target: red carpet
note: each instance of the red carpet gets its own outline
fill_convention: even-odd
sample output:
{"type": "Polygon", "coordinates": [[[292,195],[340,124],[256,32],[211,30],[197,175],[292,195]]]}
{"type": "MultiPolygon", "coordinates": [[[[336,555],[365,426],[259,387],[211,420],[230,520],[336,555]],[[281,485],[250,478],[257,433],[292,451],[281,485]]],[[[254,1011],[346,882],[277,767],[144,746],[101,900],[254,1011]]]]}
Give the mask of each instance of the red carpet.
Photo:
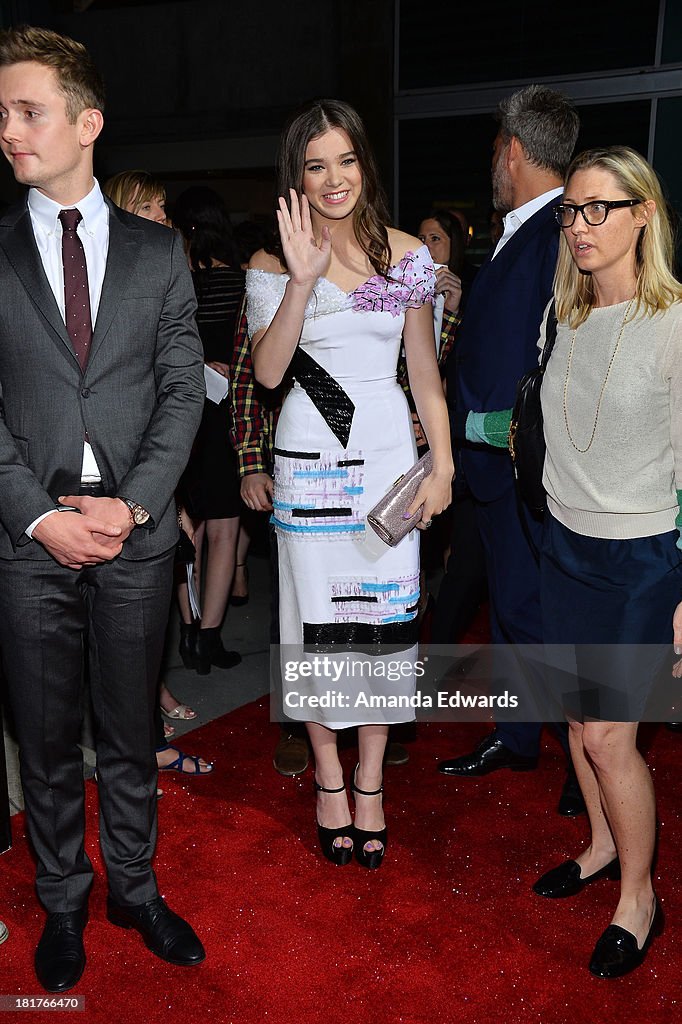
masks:
{"type": "MultiPolygon", "coordinates": [[[[682,735],[651,727],[643,734],[659,797],[660,845],[656,887],[669,921],[642,969],[613,983],[594,979],[584,966],[616,903],[616,884],[605,881],[569,901],[542,901],[529,890],[539,872],[580,850],[586,831],[585,819],[565,820],[554,813],[562,778],[559,748],[550,737],[539,770],[528,774],[497,773],[485,779],[457,782],[435,773],[436,760],[470,749],[485,726],[422,724],[407,766],[387,769],[386,802],[391,844],[384,866],[377,872],[331,866],[316,850],[311,774],[287,781],[270,767],[277,729],[268,722],[267,702],[248,706],[193,733],[187,747],[217,761],[214,776],[190,782],[164,774],[156,868],[161,890],[174,908],[191,920],[207,947],[208,959],[199,969],[174,968],[151,956],[136,934],[115,928],[104,919],[105,886],[96,844],[96,785],[88,782],[89,852],[97,867],[86,939],[89,966],[76,992],[85,997],[85,1012],[75,1019],[129,1024],[218,1022],[292,1024],[347,1022],[494,1024],[608,1024],[627,1020],[655,1024],[679,1020],[680,986],[680,779],[682,735]]],[[[44,920],[33,896],[33,870],[20,819],[15,819],[15,848],[0,860],[3,871],[0,918],[8,924],[11,938],[0,949],[0,993],[42,994],[32,972],[32,954],[44,920]]],[[[348,771],[353,766],[353,750],[342,755],[348,771]]],[[[41,1011],[28,1019],[55,1020],[41,1011]]]]}

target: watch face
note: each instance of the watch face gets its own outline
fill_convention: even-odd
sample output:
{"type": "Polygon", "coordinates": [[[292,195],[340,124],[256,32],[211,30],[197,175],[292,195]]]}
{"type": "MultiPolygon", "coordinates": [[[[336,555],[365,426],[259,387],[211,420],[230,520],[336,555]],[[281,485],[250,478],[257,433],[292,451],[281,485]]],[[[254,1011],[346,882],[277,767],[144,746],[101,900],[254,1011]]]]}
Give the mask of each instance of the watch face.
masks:
{"type": "Polygon", "coordinates": [[[145,509],[140,506],[136,506],[133,511],[133,519],[136,525],[142,525],[148,521],[149,517],[149,513],[145,509]]]}

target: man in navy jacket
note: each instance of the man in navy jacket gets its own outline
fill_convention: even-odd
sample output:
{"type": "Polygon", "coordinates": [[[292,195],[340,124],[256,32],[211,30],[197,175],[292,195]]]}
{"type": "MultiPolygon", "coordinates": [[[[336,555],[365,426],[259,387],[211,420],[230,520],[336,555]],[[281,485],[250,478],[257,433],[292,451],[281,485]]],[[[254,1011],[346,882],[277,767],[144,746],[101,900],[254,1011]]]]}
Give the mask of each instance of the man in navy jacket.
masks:
{"type": "MultiPolygon", "coordinates": [[[[579,129],[578,115],[571,102],[557,91],[531,84],[500,103],[500,126],[494,145],[492,168],[493,205],[505,213],[503,235],[474,281],[455,350],[448,366],[448,390],[455,443],[462,443],[461,427],[468,413],[509,409],[514,403],[517,383],[538,361],[537,345],[542,317],[551,295],[560,234],[552,210],[561,194],[564,173],[572,154],[579,129]]],[[[541,642],[538,565],[527,534],[539,545],[540,523],[528,514],[521,520],[511,461],[506,449],[463,443],[460,465],[475,503],[477,520],[485,551],[490,598],[492,639],[495,644],[537,644],[541,642]]],[[[448,775],[479,776],[504,767],[527,771],[537,766],[541,722],[500,722],[471,754],[440,763],[439,770],[448,775]]],[[[559,809],[574,814],[583,808],[570,774],[559,809]]],[[[558,728],[570,765],[565,725],[558,728]]]]}

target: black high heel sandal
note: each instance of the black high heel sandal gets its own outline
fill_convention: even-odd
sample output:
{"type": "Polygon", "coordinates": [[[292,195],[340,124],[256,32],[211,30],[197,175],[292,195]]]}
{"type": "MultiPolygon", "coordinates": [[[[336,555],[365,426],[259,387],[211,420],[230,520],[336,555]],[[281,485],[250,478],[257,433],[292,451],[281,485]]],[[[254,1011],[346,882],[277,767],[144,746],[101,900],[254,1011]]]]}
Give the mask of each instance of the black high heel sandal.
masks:
{"type": "MultiPolygon", "coordinates": [[[[385,825],[383,829],[376,831],[363,830],[355,826],[355,835],[356,839],[355,848],[356,858],[361,865],[369,869],[376,869],[380,867],[387,845],[387,829],[385,825]],[[365,850],[365,845],[372,841],[376,841],[382,844],[381,849],[365,850]]],[[[356,784],[356,775],[359,764],[357,764],[353,776],[350,788],[354,798],[356,793],[363,796],[376,796],[383,793],[383,785],[375,791],[365,791],[358,788],[356,784]]]]}
{"type": "MultiPolygon", "coordinates": [[[[347,825],[334,828],[328,828],[321,825],[317,822],[318,839],[324,856],[338,866],[345,866],[351,861],[354,847],[354,827],[352,821],[347,825]],[[339,839],[343,842],[345,838],[351,838],[351,846],[336,845],[335,841],[339,839]]],[[[321,786],[313,779],[314,792],[339,793],[345,791],[345,785],[335,789],[329,789],[321,786]]]]}

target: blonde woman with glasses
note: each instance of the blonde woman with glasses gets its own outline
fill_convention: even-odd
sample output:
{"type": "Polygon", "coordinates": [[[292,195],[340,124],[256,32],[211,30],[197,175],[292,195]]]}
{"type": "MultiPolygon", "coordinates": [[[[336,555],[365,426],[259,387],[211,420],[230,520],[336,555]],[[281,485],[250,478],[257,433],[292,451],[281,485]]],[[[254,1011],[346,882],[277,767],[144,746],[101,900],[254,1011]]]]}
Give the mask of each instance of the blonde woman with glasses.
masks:
{"type": "MultiPolygon", "coordinates": [[[[655,172],[636,151],[621,146],[585,151],[568,168],[563,201],[554,209],[562,236],[555,280],[556,340],[543,378],[542,399],[546,452],[543,481],[548,499],[540,557],[543,640],[563,671],[553,673],[569,726],[571,754],[589,816],[591,840],[580,853],[544,874],[533,887],[536,894],[553,899],[575,896],[592,883],[620,879],[620,895],[611,922],[597,942],[588,967],[599,978],[618,978],[639,966],[664,922],[650,879],[655,840],[655,800],[651,775],[636,746],[638,725],[672,650],[682,654],[682,511],[682,289],[672,272],[673,240],[669,214],[655,172]]],[[[468,439],[505,445],[501,414],[469,414],[468,439]]]]}

